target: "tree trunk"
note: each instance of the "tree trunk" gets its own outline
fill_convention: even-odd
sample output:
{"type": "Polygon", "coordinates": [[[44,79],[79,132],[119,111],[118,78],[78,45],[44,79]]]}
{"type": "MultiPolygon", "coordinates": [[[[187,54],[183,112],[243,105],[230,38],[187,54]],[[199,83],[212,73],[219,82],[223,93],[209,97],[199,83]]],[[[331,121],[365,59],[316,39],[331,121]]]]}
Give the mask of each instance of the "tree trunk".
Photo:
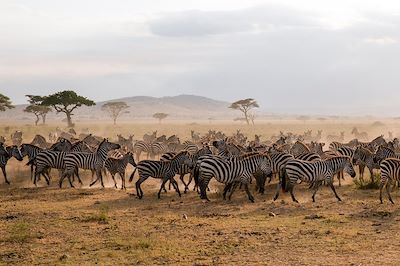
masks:
{"type": "Polygon", "coordinates": [[[42,119],[42,124],[45,125],[46,123],[46,118],[47,114],[43,114],[41,115],[42,119]]]}
{"type": "Polygon", "coordinates": [[[67,119],[68,127],[73,127],[72,118],[71,117],[71,113],[70,112],[66,112],[67,119]]]}
{"type": "Polygon", "coordinates": [[[116,125],[116,123],[117,117],[114,117],[113,120],[114,125],[116,125]]]}
{"type": "Polygon", "coordinates": [[[39,115],[36,115],[35,126],[37,126],[39,121],[40,120],[39,115]]]}
{"type": "Polygon", "coordinates": [[[244,111],[244,113],[247,125],[251,125],[250,124],[248,116],[247,111],[244,111]]]}

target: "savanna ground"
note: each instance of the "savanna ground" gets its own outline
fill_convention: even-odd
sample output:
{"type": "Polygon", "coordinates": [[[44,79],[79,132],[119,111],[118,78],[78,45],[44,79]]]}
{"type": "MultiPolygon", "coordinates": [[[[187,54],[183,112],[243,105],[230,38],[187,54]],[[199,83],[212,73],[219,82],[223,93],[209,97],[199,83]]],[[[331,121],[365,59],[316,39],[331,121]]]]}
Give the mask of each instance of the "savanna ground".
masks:
{"type": "MultiPolygon", "coordinates": [[[[179,198],[173,190],[162,194],[162,199],[158,200],[156,194],[161,183],[157,180],[148,180],[143,184],[144,196],[142,200],[135,198],[133,184],[129,184],[127,191],[114,190],[108,176],[107,189],[87,188],[90,176],[86,175],[83,188],[56,188],[57,172],[53,171],[53,184],[49,189],[42,182],[37,189],[31,184],[28,169],[23,162],[18,162],[13,159],[9,162],[8,169],[11,185],[0,184],[0,263],[16,265],[37,264],[100,265],[135,264],[213,265],[218,264],[313,265],[366,265],[375,264],[398,265],[400,261],[398,254],[400,247],[400,213],[399,209],[400,195],[398,191],[392,192],[396,205],[388,204],[386,197],[383,205],[379,204],[377,190],[358,190],[347,175],[345,184],[337,190],[344,202],[337,202],[330,190],[324,187],[317,193],[317,203],[311,203],[311,194],[306,185],[299,185],[294,190],[301,204],[293,203],[288,194],[282,194],[276,202],[271,201],[275,190],[275,181],[266,187],[266,195],[256,195],[256,204],[249,203],[243,191],[237,191],[231,201],[223,201],[220,192],[223,186],[214,182],[209,193],[211,202],[203,202],[193,190],[179,198]]],[[[300,133],[307,129],[324,129],[324,135],[346,131],[346,139],[351,139],[350,132],[355,122],[296,122],[273,121],[250,127],[225,123],[217,124],[201,124],[179,123],[160,125],[150,123],[124,124],[120,126],[77,125],[79,131],[87,127],[96,134],[115,138],[116,133],[133,134],[139,139],[144,133],[158,129],[159,134],[178,134],[182,139],[189,138],[191,129],[203,133],[210,129],[222,130],[227,133],[234,133],[239,128],[248,135],[260,134],[266,139],[282,130],[300,133]]],[[[370,128],[371,121],[356,124],[360,130],[368,130],[371,137],[377,134],[387,134],[388,130],[399,133],[397,121],[384,121],[385,125],[380,128],[370,128]]],[[[35,128],[26,125],[6,124],[11,127],[10,132],[21,128],[28,143],[36,133],[45,134],[56,125],[35,128]]],[[[4,125],[0,130],[0,134],[9,136],[4,132],[4,125]]]]}

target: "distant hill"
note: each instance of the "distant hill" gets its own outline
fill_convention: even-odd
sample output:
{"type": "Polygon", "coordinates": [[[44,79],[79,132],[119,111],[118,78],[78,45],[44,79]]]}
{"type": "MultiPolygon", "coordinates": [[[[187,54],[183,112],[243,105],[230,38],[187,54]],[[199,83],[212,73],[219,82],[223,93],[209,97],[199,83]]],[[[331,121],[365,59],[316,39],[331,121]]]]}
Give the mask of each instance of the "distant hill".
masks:
{"type": "MultiPolygon", "coordinates": [[[[118,101],[125,101],[130,107],[127,113],[122,115],[120,121],[135,119],[152,119],[152,115],[157,112],[163,112],[169,114],[169,119],[206,119],[210,118],[217,119],[230,119],[239,116],[239,112],[228,109],[230,103],[200,96],[190,95],[180,95],[176,96],[160,97],[136,96],[110,100],[96,103],[96,106],[88,107],[82,107],[76,110],[73,119],[82,121],[93,120],[101,120],[108,119],[107,114],[100,109],[104,103],[118,101]]],[[[27,122],[33,120],[33,115],[22,112],[26,105],[17,105],[15,109],[0,113],[0,119],[26,120],[27,122]]],[[[65,118],[63,115],[53,113],[48,116],[48,120],[61,120],[65,118]]]]}

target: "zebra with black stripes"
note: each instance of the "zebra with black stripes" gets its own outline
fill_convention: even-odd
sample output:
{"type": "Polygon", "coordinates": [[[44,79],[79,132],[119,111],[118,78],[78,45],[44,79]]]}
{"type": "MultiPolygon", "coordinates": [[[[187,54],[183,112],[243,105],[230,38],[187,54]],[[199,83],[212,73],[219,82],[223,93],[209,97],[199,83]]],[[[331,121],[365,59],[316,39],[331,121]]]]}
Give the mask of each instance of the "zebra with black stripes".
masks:
{"type": "Polygon", "coordinates": [[[59,183],[61,189],[63,180],[67,177],[71,185],[71,178],[75,173],[79,180],[80,178],[77,169],[81,168],[82,169],[95,170],[96,172],[97,179],[90,184],[92,187],[99,179],[103,188],[104,186],[102,171],[105,162],[107,158],[107,153],[112,150],[121,148],[119,144],[110,142],[106,139],[103,139],[95,153],[77,152],[73,152],[65,154],[64,162],[65,168],[59,183]]]}
{"type": "Polygon", "coordinates": [[[303,143],[299,141],[296,141],[290,149],[289,153],[296,157],[301,155],[304,154],[309,153],[311,152],[308,146],[303,143]]]}
{"type": "Polygon", "coordinates": [[[21,154],[24,158],[26,156],[28,157],[28,161],[33,161],[30,163],[31,173],[31,179],[33,182],[34,174],[34,167],[36,164],[35,159],[38,153],[42,152],[44,149],[34,145],[30,144],[23,144],[20,146],[20,150],[21,154]]]}
{"type": "Polygon", "coordinates": [[[13,157],[17,159],[18,161],[22,161],[23,160],[23,156],[22,156],[20,151],[16,145],[4,147],[5,146],[1,145],[0,160],[0,167],[2,170],[5,181],[8,185],[10,184],[9,179],[8,181],[6,170],[6,166],[10,158],[11,159],[13,157]]]}
{"type": "MultiPolygon", "coordinates": [[[[37,155],[34,159],[36,165],[34,178],[33,182],[35,186],[36,186],[40,176],[41,174],[45,179],[47,185],[50,185],[50,182],[51,178],[49,174],[49,170],[53,168],[58,169],[62,171],[65,168],[64,163],[64,159],[67,153],[68,152],[63,152],[50,150],[46,150],[37,154],[37,155]]],[[[78,175],[78,179],[81,184],[81,181],[79,177],[78,175]]],[[[71,181],[69,185],[73,186],[71,181]]],[[[32,160],[28,163],[33,163],[32,160]]]]}
{"type": "MultiPolygon", "coordinates": [[[[251,177],[256,171],[261,170],[267,175],[271,175],[272,173],[270,159],[268,155],[252,154],[251,155],[234,157],[227,159],[216,156],[204,159],[201,162],[198,170],[199,176],[200,198],[209,201],[206,193],[210,180],[214,177],[217,181],[225,184],[224,197],[230,188],[236,183],[240,183],[244,185],[248,198],[252,202],[254,202],[254,198],[250,193],[248,185],[250,183],[251,177]]],[[[233,186],[229,198],[231,197],[234,190],[233,186]]]]}
{"type": "Polygon", "coordinates": [[[162,183],[160,189],[158,193],[158,198],[160,199],[162,190],[165,189],[165,183],[168,181],[172,182],[175,189],[179,196],[181,196],[178,185],[174,178],[180,167],[185,164],[193,167],[193,163],[190,159],[188,151],[180,151],[172,160],[168,161],[143,160],[138,163],[135,170],[130,177],[129,182],[133,180],[134,175],[137,169],[139,176],[139,178],[135,185],[138,198],[142,199],[144,194],[141,188],[141,184],[150,177],[162,179],[162,183]]]}
{"type": "MultiPolygon", "coordinates": [[[[294,159],[293,155],[290,154],[285,152],[273,152],[269,154],[271,160],[271,164],[272,174],[274,176],[278,175],[279,178],[282,178],[282,171],[283,171],[286,164],[289,160],[294,159]]],[[[261,171],[257,171],[254,175],[256,182],[257,187],[260,194],[264,194],[265,190],[265,183],[267,179],[267,176],[261,171]]],[[[271,181],[271,178],[269,178],[268,183],[272,182],[271,181]]]]}
{"type": "Polygon", "coordinates": [[[142,152],[146,152],[147,154],[147,158],[148,160],[151,152],[151,144],[147,142],[143,141],[138,141],[134,144],[133,149],[133,150],[136,155],[137,161],[141,160],[140,159],[140,156],[142,152]]]}
{"type": "Polygon", "coordinates": [[[395,153],[395,151],[387,147],[381,146],[379,146],[377,151],[375,155],[375,161],[376,163],[380,163],[382,161],[387,158],[393,158],[400,159],[400,155],[399,153],[395,153]]]}
{"type": "MultiPolygon", "coordinates": [[[[185,188],[184,193],[185,193],[189,190],[189,186],[192,181],[193,177],[193,166],[191,167],[187,165],[182,165],[179,169],[177,173],[178,174],[180,175],[180,179],[183,184],[184,184],[185,188]],[[188,183],[184,182],[184,177],[186,174],[190,174],[190,177],[188,183]]],[[[208,146],[205,146],[194,154],[190,154],[190,152],[189,151],[189,156],[192,162],[195,164],[200,157],[205,155],[209,155],[212,154],[212,153],[208,146]]],[[[161,156],[160,161],[169,161],[177,154],[174,152],[168,152],[161,156]]],[[[168,185],[171,186],[171,183],[168,185]]],[[[171,189],[170,186],[169,189],[171,189]]]]}
{"type": "Polygon", "coordinates": [[[399,182],[400,180],[400,159],[394,158],[388,158],[383,160],[380,164],[381,179],[380,190],[380,196],[379,196],[381,205],[383,203],[382,196],[382,192],[383,188],[386,188],[386,190],[389,200],[393,205],[394,203],[390,194],[390,184],[393,182],[399,182]]]}
{"type": "MultiPolygon", "coordinates": [[[[354,152],[353,157],[353,163],[361,162],[363,164],[367,167],[370,173],[371,182],[374,183],[373,169],[379,169],[379,165],[376,161],[376,159],[375,154],[368,149],[360,146],[359,145],[354,152]]],[[[360,179],[363,180],[364,174],[364,168],[360,166],[360,179]]]]}
{"type": "Polygon", "coordinates": [[[130,152],[126,153],[123,157],[118,159],[114,158],[107,158],[104,164],[105,167],[111,175],[115,185],[115,188],[117,188],[117,183],[115,179],[115,175],[118,173],[121,178],[122,182],[122,185],[121,190],[126,189],[125,182],[125,174],[127,165],[130,164],[134,167],[136,167],[137,166],[134,159],[133,154],[130,152]]]}
{"type": "Polygon", "coordinates": [[[334,193],[339,202],[341,200],[336,191],[333,184],[333,178],[339,171],[343,170],[354,178],[356,174],[353,167],[350,157],[344,156],[338,156],[322,161],[309,162],[295,159],[287,162],[285,169],[286,176],[278,186],[274,200],[276,200],[279,196],[280,186],[286,191],[289,191],[294,202],[298,202],[294,195],[293,190],[298,181],[299,180],[311,184],[314,191],[312,197],[313,202],[315,202],[315,195],[322,183],[328,184],[334,193]]]}

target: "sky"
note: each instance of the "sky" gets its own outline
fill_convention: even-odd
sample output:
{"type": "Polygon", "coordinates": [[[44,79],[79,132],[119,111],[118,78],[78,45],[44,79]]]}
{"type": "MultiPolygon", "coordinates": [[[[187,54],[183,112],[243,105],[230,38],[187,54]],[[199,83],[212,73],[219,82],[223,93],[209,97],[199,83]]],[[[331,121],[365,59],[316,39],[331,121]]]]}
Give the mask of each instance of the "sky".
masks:
{"type": "Polygon", "coordinates": [[[262,110],[275,113],[400,116],[398,105],[400,101],[400,1],[342,0],[329,1],[319,0],[275,1],[243,0],[167,0],[67,0],[0,0],[0,93],[9,96],[15,104],[26,103],[25,94],[44,95],[67,89],[72,89],[85,96],[97,101],[140,95],[157,96],[170,96],[182,94],[195,94],[229,102],[250,97],[257,99],[262,110]]]}

